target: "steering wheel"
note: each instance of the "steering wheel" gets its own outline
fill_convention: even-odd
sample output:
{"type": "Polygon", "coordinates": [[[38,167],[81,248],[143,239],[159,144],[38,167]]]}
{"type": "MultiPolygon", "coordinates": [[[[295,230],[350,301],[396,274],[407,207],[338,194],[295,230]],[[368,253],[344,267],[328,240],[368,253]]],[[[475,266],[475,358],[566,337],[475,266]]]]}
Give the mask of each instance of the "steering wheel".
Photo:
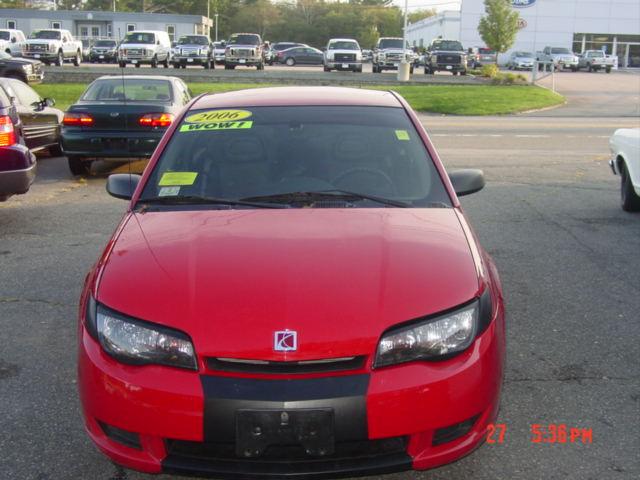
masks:
{"type": "Polygon", "coordinates": [[[396,193],[395,185],[393,181],[387,174],[380,170],[368,167],[354,167],[347,170],[341,173],[337,176],[331,181],[334,185],[338,185],[340,181],[344,180],[347,177],[363,173],[369,174],[373,174],[373,175],[383,179],[390,189],[391,195],[396,193]]]}

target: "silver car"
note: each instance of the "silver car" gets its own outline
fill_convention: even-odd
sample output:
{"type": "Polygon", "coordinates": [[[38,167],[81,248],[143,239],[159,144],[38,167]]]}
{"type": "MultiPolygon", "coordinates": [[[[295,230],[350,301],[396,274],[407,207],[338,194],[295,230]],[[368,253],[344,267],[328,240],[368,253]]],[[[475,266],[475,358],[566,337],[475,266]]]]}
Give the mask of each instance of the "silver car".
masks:
{"type": "Polygon", "coordinates": [[[533,53],[529,52],[517,51],[511,52],[511,54],[507,63],[507,68],[511,70],[532,70],[535,62],[535,57],[533,53]]]}

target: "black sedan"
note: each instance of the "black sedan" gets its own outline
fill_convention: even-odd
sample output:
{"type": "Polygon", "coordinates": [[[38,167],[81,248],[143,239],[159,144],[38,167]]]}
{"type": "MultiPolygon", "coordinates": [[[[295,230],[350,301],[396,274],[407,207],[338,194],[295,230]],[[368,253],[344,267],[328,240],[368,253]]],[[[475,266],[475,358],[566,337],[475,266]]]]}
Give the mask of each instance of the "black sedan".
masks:
{"type": "Polygon", "coordinates": [[[29,86],[21,81],[10,78],[0,78],[0,89],[13,101],[22,122],[26,146],[33,151],[41,150],[48,148],[51,155],[56,156],[61,155],[60,140],[60,129],[62,121],[64,115],[62,111],[51,107],[56,103],[51,99],[43,99],[29,86]]]}
{"type": "Polygon", "coordinates": [[[98,40],[91,46],[88,57],[91,64],[96,62],[101,63],[117,63],[117,42],[114,40],[98,40]]]}
{"type": "Polygon", "coordinates": [[[191,92],[183,81],[177,77],[159,76],[104,76],[91,83],[77,102],[68,109],[64,116],[62,131],[62,146],[68,160],[70,170],[75,176],[88,173],[91,163],[98,158],[102,159],[126,161],[131,158],[149,158],[166,130],[180,111],[191,99],[191,92]]]}
{"type": "Polygon", "coordinates": [[[27,193],[35,177],[36,167],[36,160],[34,154],[25,146],[20,118],[15,107],[4,91],[0,88],[0,202],[5,201],[13,195],[27,193]]]}
{"type": "Polygon", "coordinates": [[[297,47],[291,48],[277,52],[276,62],[290,66],[298,64],[313,65],[323,65],[323,52],[315,48],[306,46],[304,47],[297,47]]]}
{"type": "Polygon", "coordinates": [[[41,82],[44,76],[42,65],[41,61],[23,58],[15,58],[5,52],[0,51],[0,77],[13,78],[26,83],[37,83],[41,82]]]}

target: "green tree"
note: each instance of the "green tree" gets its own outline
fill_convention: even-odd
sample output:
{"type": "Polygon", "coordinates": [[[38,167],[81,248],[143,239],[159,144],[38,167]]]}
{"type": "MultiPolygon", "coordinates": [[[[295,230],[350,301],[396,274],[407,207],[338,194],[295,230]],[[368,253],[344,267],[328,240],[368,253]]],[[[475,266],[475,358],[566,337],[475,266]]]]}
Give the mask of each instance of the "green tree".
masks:
{"type": "Polygon", "coordinates": [[[518,28],[519,14],[513,10],[510,0],[484,0],[486,15],[481,18],[479,23],[478,30],[482,39],[488,47],[499,53],[504,53],[514,44],[518,28]]]}

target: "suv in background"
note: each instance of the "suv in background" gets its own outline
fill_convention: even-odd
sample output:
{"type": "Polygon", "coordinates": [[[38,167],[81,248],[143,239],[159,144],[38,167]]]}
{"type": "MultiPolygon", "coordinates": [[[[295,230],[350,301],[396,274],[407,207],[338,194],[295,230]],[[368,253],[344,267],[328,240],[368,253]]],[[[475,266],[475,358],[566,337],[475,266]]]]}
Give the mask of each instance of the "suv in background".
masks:
{"type": "Polygon", "coordinates": [[[329,39],[324,56],[324,71],[329,72],[332,70],[350,70],[353,72],[362,72],[362,51],[357,41],[352,39],[335,38],[337,39],[329,39]]]}
{"type": "Polygon", "coordinates": [[[379,39],[373,52],[372,63],[372,69],[373,73],[380,73],[384,70],[397,70],[404,57],[410,64],[410,72],[412,75],[414,67],[413,63],[414,59],[414,53],[405,43],[405,48],[403,48],[403,39],[396,37],[383,37],[379,39]]]}
{"type": "Polygon", "coordinates": [[[497,64],[497,53],[489,48],[485,47],[474,47],[469,49],[469,54],[467,63],[469,68],[478,68],[483,65],[490,64],[497,64]]]}
{"type": "Polygon", "coordinates": [[[259,70],[264,70],[263,43],[260,34],[250,33],[233,33],[227,41],[225,52],[225,70],[235,69],[236,66],[254,66],[259,70]]]}
{"type": "Polygon", "coordinates": [[[212,45],[207,35],[194,35],[181,36],[174,48],[174,54],[172,58],[172,63],[175,68],[185,68],[189,65],[201,65],[206,69],[215,68],[215,63],[213,57],[212,45]]]}
{"type": "Polygon", "coordinates": [[[540,61],[553,62],[554,67],[561,70],[568,69],[575,72],[578,68],[579,59],[570,49],[562,47],[554,47],[546,46],[536,60],[540,61]]]}
{"type": "Polygon", "coordinates": [[[72,61],[75,66],[79,66],[82,60],[82,43],[74,39],[69,30],[53,29],[43,29],[41,30],[34,30],[26,41],[23,51],[23,57],[39,60],[48,65],[52,63],[58,66],[62,66],[65,61],[72,61]]]}
{"type": "Polygon", "coordinates": [[[467,71],[467,54],[459,41],[442,39],[436,39],[429,45],[425,59],[425,74],[433,74],[437,71],[448,71],[455,75],[459,74],[466,75],[467,71]]]}
{"type": "Polygon", "coordinates": [[[13,29],[0,29],[0,51],[3,51],[14,57],[22,56],[22,50],[27,38],[22,31],[13,29]]]}
{"type": "Polygon", "coordinates": [[[94,44],[91,48],[89,54],[89,59],[91,63],[98,62],[100,63],[105,62],[113,62],[117,61],[117,42],[114,40],[104,39],[106,40],[96,40],[94,44]]]}
{"type": "Polygon", "coordinates": [[[603,51],[599,50],[588,50],[579,56],[578,70],[585,67],[589,72],[596,71],[596,72],[603,68],[608,73],[610,73],[613,67],[613,58],[607,57],[603,51]]]}
{"type": "Polygon", "coordinates": [[[156,68],[161,62],[166,69],[171,62],[171,42],[167,33],[163,31],[133,31],[128,33],[118,48],[118,62],[120,67],[123,68],[130,63],[138,67],[142,64],[149,64],[152,68],[156,68]]]}

